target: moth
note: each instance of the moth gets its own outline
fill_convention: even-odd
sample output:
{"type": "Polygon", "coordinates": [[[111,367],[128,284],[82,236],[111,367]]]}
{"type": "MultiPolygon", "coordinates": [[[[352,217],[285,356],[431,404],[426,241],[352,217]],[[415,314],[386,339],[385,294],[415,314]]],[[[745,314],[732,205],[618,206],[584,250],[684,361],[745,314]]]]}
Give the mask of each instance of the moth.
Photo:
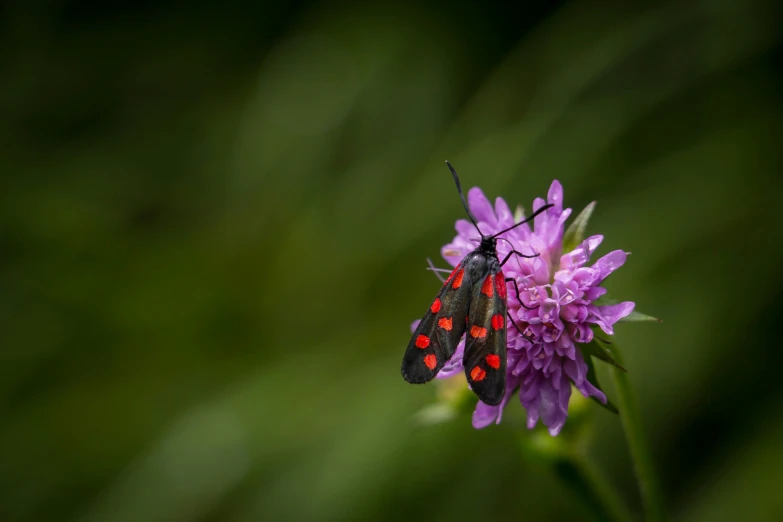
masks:
{"type": "Polygon", "coordinates": [[[515,279],[505,277],[501,267],[514,255],[528,259],[539,255],[526,255],[512,249],[501,262],[498,257],[496,245],[499,236],[529,221],[553,205],[547,204],[538,209],[528,218],[489,237],[482,233],[466,202],[457,173],[447,160],[461,200],[470,220],[480,235],[480,242],[477,248],[465,256],[450,274],[414,332],[403,357],[401,371],[403,378],[410,383],[421,384],[433,379],[454,354],[462,336],[466,335],[463,364],[467,380],[474,393],[486,404],[497,405],[502,401],[505,392],[507,337],[507,296],[507,283],[511,282],[519,298],[519,290],[515,279]]]}

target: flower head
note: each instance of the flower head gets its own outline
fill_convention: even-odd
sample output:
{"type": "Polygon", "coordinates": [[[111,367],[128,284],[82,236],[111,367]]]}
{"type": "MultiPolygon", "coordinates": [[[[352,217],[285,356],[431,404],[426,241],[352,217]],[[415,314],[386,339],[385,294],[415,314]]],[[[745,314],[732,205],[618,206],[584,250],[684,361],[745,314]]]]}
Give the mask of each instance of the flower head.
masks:
{"type": "MultiPolygon", "coordinates": [[[[588,366],[578,345],[593,341],[592,325],[596,325],[606,334],[613,335],[613,324],[633,311],[634,303],[626,302],[609,305],[597,305],[596,300],[607,292],[600,286],[604,279],[626,261],[626,253],[620,250],[612,251],[588,266],[591,256],[604,238],[599,235],[588,237],[568,252],[563,252],[564,225],[572,210],[563,208],[563,191],[560,182],[553,181],[545,201],[538,197],[533,204],[534,211],[548,203],[554,205],[534,218],[532,228],[526,223],[502,235],[497,244],[498,258],[503,259],[512,249],[533,257],[512,256],[503,268],[505,276],[516,280],[519,291],[518,295],[510,282],[507,302],[510,315],[524,335],[511,325],[507,330],[508,359],[505,397],[501,403],[494,407],[479,401],[473,416],[473,427],[480,428],[501,420],[503,410],[514,392],[519,388],[519,399],[527,411],[528,427],[533,428],[540,419],[553,435],[557,435],[565,424],[572,385],[586,397],[592,396],[606,404],[606,396],[587,379],[588,366]]],[[[503,198],[497,198],[493,207],[479,188],[472,188],[468,193],[468,204],[483,235],[491,235],[511,226],[522,219],[513,215],[503,198]]],[[[456,222],[457,237],[442,249],[443,256],[453,267],[477,246],[477,231],[467,219],[456,222]]],[[[439,373],[439,379],[462,373],[463,339],[451,360],[439,373]]]]}

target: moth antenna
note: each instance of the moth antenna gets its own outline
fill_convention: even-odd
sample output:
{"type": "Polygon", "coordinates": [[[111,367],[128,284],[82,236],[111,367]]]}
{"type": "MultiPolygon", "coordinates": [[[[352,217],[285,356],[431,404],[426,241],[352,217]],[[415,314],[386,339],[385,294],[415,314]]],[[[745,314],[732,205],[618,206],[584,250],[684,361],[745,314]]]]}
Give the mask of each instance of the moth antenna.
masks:
{"type": "Polygon", "coordinates": [[[446,160],[446,164],[450,170],[452,174],[460,197],[467,214],[474,226],[477,230],[483,239],[484,236],[477,224],[476,220],[469,209],[468,205],[464,196],[458,176],[455,170],[449,162],[450,161],[446,160]]]}
{"type": "Polygon", "coordinates": [[[541,207],[534,212],[526,219],[493,235],[492,238],[496,238],[496,237],[517,227],[529,222],[544,211],[554,206],[554,204],[548,204],[541,207]]]}

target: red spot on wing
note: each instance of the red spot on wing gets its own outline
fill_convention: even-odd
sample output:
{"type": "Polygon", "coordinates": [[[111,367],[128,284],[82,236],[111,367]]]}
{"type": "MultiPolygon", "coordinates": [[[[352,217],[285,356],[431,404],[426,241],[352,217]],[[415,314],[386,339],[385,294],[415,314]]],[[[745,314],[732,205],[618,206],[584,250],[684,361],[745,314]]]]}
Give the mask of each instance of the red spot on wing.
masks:
{"type": "Polygon", "coordinates": [[[433,303],[430,309],[433,314],[437,313],[440,310],[441,306],[441,301],[438,297],[433,303]]]}
{"type": "Polygon", "coordinates": [[[460,267],[460,265],[457,265],[452,271],[449,276],[444,283],[444,286],[448,284],[452,279],[457,271],[460,267]]]}
{"type": "Polygon", "coordinates": [[[507,292],[504,275],[502,270],[495,275],[495,288],[498,295],[501,299],[505,300],[507,296],[507,292]]]}
{"type": "Polygon", "coordinates": [[[438,321],[438,326],[443,329],[450,331],[452,330],[452,318],[447,318],[443,317],[445,318],[440,318],[438,321]]]}
{"type": "Polygon", "coordinates": [[[433,354],[427,354],[423,359],[425,365],[431,370],[432,370],[436,367],[437,363],[437,359],[435,355],[433,354]]]}
{"type": "Polygon", "coordinates": [[[474,366],[470,373],[470,376],[473,381],[478,382],[482,380],[486,377],[486,371],[481,368],[478,366],[474,366]]]}
{"type": "Polygon", "coordinates": [[[479,325],[475,325],[471,327],[470,334],[473,338],[481,338],[486,337],[487,333],[487,329],[483,327],[477,326],[479,325]]]}
{"type": "Polygon", "coordinates": [[[464,269],[461,269],[456,275],[452,284],[452,288],[456,289],[460,287],[462,283],[464,275],[464,269]]]}
{"type": "Polygon", "coordinates": [[[484,281],[482,287],[480,291],[488,297],[492,297],[494,293],[493,286],[493,278],[490,274],[484,281]]]}
{"type": "Polygon", "coordinates": [[[501,314],[496,314],[492,316],[491,323],[492,327],[496,330],[498,330],[503,327],[504,323],[504,318],[501,314]]]}
{"type": "Polygon", "coordinates": [[[488,354],[485,359],[488,365],[494,369],[499,369],[501,361],[499,356],[494,354],[488,354]]]}
{"type": "Polygon", "coordinates": [[[423,349],[428,347],[430,343],[430,338],[424,335],[418,335],[415,342],[415,347],[423,349]]]}

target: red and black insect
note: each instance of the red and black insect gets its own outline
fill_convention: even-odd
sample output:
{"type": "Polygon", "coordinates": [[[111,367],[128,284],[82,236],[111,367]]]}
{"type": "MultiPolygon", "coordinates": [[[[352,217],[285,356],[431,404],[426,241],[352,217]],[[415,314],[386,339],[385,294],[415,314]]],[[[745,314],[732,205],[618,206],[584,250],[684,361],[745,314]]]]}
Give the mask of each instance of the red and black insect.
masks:
{"type": "Polygon", "coordinates": [[[463,361],[466,377],[473,391],[485,404],[498,405],[504,397],[507,358],[506,351],[507,282],[512,282],[518,296],[519,292],[515,279],[504,277],[502,266],[514,255],[529,258],[539,255],[526,255],[513,250],[500,262],[497,255],[496,242],[499,236],[529,221],[553,205],[549,204],[536,210],[530,217],[492,236],[485,236],[481,231],[465,200],[457,173],[447,161],[465,210],[481,237],[479,246],[463,258],[451,273],[413,334],[403,358],[401,372],[407,382],[418,384],[432,380],[453,355],[463,334],[467,333],[463,361]]]}

